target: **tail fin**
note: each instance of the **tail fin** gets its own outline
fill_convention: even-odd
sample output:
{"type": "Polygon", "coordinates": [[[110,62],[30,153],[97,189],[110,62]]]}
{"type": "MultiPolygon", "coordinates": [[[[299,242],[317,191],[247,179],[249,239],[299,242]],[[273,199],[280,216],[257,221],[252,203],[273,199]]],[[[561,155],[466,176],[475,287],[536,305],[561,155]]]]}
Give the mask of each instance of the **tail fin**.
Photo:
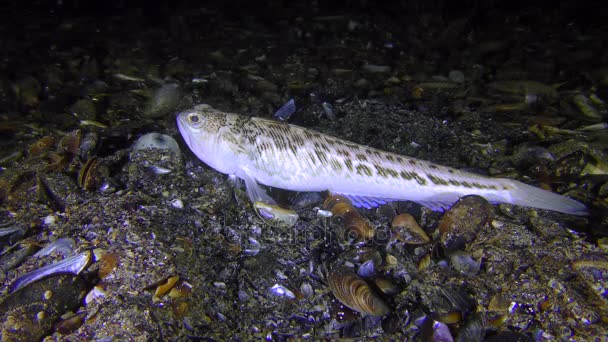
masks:
{"type": "Polygon", "coordinates": [[[503,179],[511,188],[505,196],[504,201],[511,204],[526,206],[555,211],[579,216],[588,215],[588,208],[583,204],[567,197],[513,180],[507,179],[503,179]]]}

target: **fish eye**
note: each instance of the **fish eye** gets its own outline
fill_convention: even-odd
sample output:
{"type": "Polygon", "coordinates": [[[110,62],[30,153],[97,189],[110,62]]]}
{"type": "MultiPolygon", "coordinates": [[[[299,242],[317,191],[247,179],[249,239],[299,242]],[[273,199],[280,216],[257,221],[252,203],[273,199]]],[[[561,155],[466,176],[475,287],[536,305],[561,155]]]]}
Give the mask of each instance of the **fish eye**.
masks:
{"type": "Polygon", "coordinates": [[[200,114],[196,113],[189,113],[187,117],[189,122],[193,125],[196,126],[200,125],[202,122],[202,118],[201,120],[200,114]]]}

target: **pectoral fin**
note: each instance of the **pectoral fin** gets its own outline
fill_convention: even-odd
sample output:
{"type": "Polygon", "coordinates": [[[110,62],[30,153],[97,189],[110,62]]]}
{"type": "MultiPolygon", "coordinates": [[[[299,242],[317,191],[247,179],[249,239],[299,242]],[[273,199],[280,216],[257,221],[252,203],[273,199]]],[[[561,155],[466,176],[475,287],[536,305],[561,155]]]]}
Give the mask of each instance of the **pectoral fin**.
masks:
{"type": "Polygon", "coordinates": [[[238,174],[237,176],[242,179],[245,183],[247,194],[252,203],[259,202],[263,202],[269,204],[276,204],[276,201],[270,197],[265,189],[248,173],[245,171],[238,174]]]}

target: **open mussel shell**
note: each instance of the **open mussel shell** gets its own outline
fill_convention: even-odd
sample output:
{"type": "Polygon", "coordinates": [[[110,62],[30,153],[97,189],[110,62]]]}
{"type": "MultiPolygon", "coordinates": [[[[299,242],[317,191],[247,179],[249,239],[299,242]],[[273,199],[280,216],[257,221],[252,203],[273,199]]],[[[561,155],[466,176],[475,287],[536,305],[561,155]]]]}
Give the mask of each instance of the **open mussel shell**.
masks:
{"type": "Polygon", "coordinates": [[[13,293],[26,286],[48,276],[66,273],[77,275],[86,267],[91,259],[91,251],[85,251],[85,252],[72,256],[58,262],[39,268],[24,275],[19,278],[11,285],[9,293],[13,293]]]}
{"type": "Polygon", "coordinates": [[[100,189],[103,183],[106,179],[108,177],[109,173],[107,166],[99,159],[94,157],[88,160],[83,166],[80,170],[78,176],[78,185],[85,190],[92,191],[100,189]]]}
{"type": "Polygon", "coordinates": [[[336,298],[345,305],[352,309],[362,313],[377,316],[382,316],[387,315],[390,311],[390,307],[366,282],[352,271],[345,268],[340,268],[329,273],[328,278],[329,287],[336,298]]]}

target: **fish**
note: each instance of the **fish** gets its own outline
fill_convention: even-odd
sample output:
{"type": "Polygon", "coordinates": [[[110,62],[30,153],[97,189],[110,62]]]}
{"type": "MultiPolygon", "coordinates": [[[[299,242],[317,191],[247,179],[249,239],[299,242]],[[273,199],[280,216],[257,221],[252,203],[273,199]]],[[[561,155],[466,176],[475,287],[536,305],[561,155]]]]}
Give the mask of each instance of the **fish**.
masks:
{"type": "Polygon", "coordinates": [[[247,193],[252,202],[276,203],[261,185],[301,192],[317,192],[328,191],[332,194],[339,194],[349,198],[356,207],[372,208],[393,201],[412,201],[436,211],[447,210],[464,195],[478,195],[495,204],[502,203],[531,207],[580,216],[588,214],[586,206],[573,199],[511,179],[488,177],[362,145],[291,124],[255,117],[251,117],[219,111],[204,103],[177,114],[177,126],[185,142],[193,153],[203,162],[219,172],[243,179],[247,193]]]}

